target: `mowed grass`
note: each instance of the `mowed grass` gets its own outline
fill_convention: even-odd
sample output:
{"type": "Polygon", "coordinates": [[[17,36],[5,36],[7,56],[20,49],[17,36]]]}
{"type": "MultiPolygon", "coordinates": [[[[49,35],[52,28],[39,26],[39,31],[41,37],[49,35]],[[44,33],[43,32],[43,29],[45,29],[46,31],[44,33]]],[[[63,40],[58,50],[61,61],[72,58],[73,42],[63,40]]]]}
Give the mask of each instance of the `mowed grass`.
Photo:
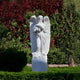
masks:
{"type": "MultiPolygon", "coordinates": [[[[60,73],[80,73],[80,67],[48,67],[48,71],[45,71],[47,72],[60,73]]],[[[26,66],[25,66],[21,72],[12,72],[4,71],[0,71],[0,73],[4,72],[3,73],[9,72],[7,73],[28,73],[26,72],[31,73],[35,72],[37,71],[32,71],[32,67],[26,66]]],[[[44,72],[44,73],[45,73],[46,72],[44,72]]]]}
{"type": "MultiPolygon", "coordinates": [[[[48,67],[48,71],[47,72],[62,73],[66,73],[64,72],[68,73],[66,72],[71,73],[80,73],[80,67],[48,67]]],[[[35,72],[33,71],[32,71],[32,67],[26,66],[21,72],[35,72]]]]}

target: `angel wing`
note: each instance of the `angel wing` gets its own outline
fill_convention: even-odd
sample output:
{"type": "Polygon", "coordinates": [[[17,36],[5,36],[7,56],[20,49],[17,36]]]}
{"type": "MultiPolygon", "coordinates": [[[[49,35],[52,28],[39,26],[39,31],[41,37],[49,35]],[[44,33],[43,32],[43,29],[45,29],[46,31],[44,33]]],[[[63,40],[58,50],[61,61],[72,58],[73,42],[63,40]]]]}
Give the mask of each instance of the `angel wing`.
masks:
{"type": "Polygon", "coordinates": [[[34,27],[34,26],[37,22],[37,19],[35,15],[31,17],[30,20],[30,35],[31,47],[32,52],[35,52],[36,50],[36,46],[37,48],[36,43],[36,36],[35,36],[33,31],[34,27]]]}
{"type": "Polygon", "coordinates": [[[50,21],[48,16],[45,16],[44,19],[44,26],[46,35],[45,38],[45,54],[48,54],[50,45],[50,21]]]}
{"type": "Polygon", "coordinates": [[[45,30],[50,36],[50,21],[48,16],[45,16],[44,19],[45,30]]]}

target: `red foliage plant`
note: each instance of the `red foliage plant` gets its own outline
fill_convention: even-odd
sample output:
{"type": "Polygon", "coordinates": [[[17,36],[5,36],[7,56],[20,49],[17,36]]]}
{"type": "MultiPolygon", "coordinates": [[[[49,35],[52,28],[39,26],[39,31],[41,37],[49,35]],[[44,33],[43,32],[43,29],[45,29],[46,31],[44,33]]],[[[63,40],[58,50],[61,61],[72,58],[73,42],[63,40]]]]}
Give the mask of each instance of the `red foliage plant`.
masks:
{"type": "Polygon", "coordinates": [[[59,11],[60,12],[62,8],[63,2],[63,0],[22,0],[23,3],[29,3],[30,4],[30,8],[32,12],[33,11],[37,9],[43,10],[44,12],[50,16],[54,13],[53,12],[57,13],[55,12],[59,11]]]}
{"type": "MultiPolygon", "coordinates": [[[[7,29],[8,27],[11,31],[12,29],[11,21],[14,19],[16,20],[18,29],[21,30],[23,29],[20,29],[20,25],[23,26],[22,24],[25,24],[26,19],[23,17],[23,13],[24,15],[27,11],[31,11],[32,12],[36,10],[37,9],[43,10],[44,12],[50,16],[55,12],[56,14],[57,11],[60,12],[62,8],[63,2],[63,0],[22,0],[22,2],[20,3],[14,2],[8,1],[10,2],[3,1],[1,2],[0,7],[0,17],[2,18],[1,22],[5,24],[6,27],[7,25],[7,29]]],[[[13,33],[15,29],[16,30],[14,27],[13,29],[13,33]]]]}
{"type": "Polygon", "coordinates": [[[2,16],[3,22],[14,19],[14,18],[17,19],[17,22],[22,21],[24,21],[23,14],[24,13],[28,10],[33,11],[37,9],[39,9],[43,10],[46,14],[51,15],[52,15],[53,12],[55,12],[59,11],[60,12],[62,7],[63,1],[64,0],[22,0],[22,3],[21,4],[14,2],[5,2],[4,0],[0,6],[0,16],[2,16]]]}

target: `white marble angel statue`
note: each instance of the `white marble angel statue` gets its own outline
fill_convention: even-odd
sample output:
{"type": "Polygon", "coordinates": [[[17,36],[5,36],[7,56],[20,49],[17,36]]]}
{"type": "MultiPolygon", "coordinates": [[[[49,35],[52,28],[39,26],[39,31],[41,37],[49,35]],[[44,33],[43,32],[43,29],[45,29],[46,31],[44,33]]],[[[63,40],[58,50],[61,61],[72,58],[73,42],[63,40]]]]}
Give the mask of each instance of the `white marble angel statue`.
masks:
{"type": "Polygon", "coordinates": [[[32,16],[30,20],[30,37],[31,43],[32,57],[32,71],[47,71],[47,55],[49,51],[50,41],[50,21],[48,16],[46,16],[43,18],[44,17],[40,15],[40,17],[39,15],[37,19],[36,16],[32,16]]]}

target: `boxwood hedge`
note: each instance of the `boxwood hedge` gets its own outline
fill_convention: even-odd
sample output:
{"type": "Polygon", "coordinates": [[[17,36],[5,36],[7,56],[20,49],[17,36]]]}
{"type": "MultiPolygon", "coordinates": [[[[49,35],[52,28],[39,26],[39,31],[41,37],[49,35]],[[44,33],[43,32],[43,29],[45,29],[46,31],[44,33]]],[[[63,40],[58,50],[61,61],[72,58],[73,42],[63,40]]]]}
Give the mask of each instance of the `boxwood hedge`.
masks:
{"type": "Polygon", "coordinates": [[[0,80],[80,80],[80,68],[79,67],[75,67],[71,68],[73,67],[63,68],[65,67],[59,68],[48,68],[48,71],[46,72],[37,72],[31,71],[31,67],[29,68],[25,68],[23,71],[19,72],[6,72],[0,71],[0,80]]]}
{"type": "Polygon", "coordinates": [[[17,72],[22,70],[27,63],[26,53],[23,51],[19,51],[15,48],[10,48],[6,49],[2,48],[4,49],[0,48],[0,70],[7,71],[14,71],[15,72],[16,71],[17,72]]]}

